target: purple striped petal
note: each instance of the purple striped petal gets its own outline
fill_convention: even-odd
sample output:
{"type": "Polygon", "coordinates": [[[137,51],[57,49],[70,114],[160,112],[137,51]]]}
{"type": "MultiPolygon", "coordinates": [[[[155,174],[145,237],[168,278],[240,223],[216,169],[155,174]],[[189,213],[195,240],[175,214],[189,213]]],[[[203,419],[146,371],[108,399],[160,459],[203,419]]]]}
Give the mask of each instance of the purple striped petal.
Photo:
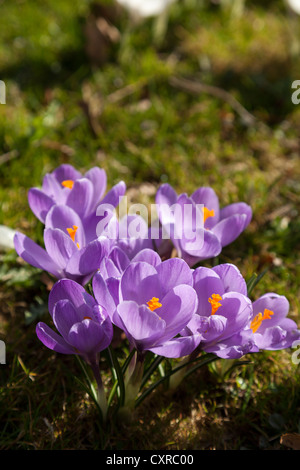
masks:
{"type": "Polygon", "coordinates": [[[111,342],[112,336],[108,337],[105,332],[101,325],[89,319],[85,319],[78,323],[74,324],[70,330],[68,337],[68,342],[74,346],[78,350],[82,353],[87,354],[96,354],[101,351],[107,348],[111,342]]]}
{"type": "Polygon", "coordinates": [[[191,287],[187,285],[178,285],[168,292],[160,301],[162,305],[154,311],[166,322],[166,330],[161,339],[165,341],[170,339],[176,335],[188,324],[196,310],[197,306],[197,296],[195,290],[191,287]]]}
{"type": "Polygon", "coordinates": [[[67,229],[72,229],[77,226],[75,237],[75,243],[78,243],[80,248],[84,247],[86,243],[84,230],[82,222],[79,216],[72,208],[65,205],[54,205],[50,210],[47,215],[45,223],[46,228],[60,229],[61,231],[70,236],[67,229]]]}
{"type": "Polygon", "coordinates": [[[86,215],[90,213],[91,209],[93,209],[92,205],[93,203],[93,193],[94,189],[91,181],[85,178],[82,178],[75,181],[73,187],[69,192],[69,194],[66,200],[66,204],[70,207],[83,219],[86,215]]]}
{"type": "Polygon", "coordinates": [[[39,322],[36,327],[36,333],[39,339],[46,347],[59,353],[66,354],[75,354],[74,350],[62,337],[52,330],[49,326],[42,322],[39,322]]]}
{"type": "Polygon", "coordinates": [[[192,285],[193,283],[193,275],[191,270],[184,260],[177,258],[172,258],[159,264],[156,268],[158,274],[159,282],[161,283],[162,295],[164,295],[170,290],[176,286],[183,284],[192,285]]]}
{"type": "Polygon", "coordinates": [[[126,184],[122,181],[121,181],[111,188],[102,200],[100,204],[100,205],[104,204],[108,204],[116,208],[118,206],[120,202],[120,197],[121,199],[124,195],[126,191],[126,184]]]}
{"type": "Polygon", "coordinates": [[[105,244],[98,240],[90,242],[87,246],[79,250],[75,246],[75,251],[69,259],[65,267],[66,274],[77,275],[86,275],[90,273],[93,273],[99,269],[102,260],[107,253],[106,249],[105,244]]]}
{"type": "Polygon", "coordinates": [[[93,278],[92,285],[95,298],[98,304],[104,308],[107,312],[110,318],[111,318],[113,314],[116,309],[116,304],[108,288],[107,284],[103,278],[100,273],[96,273],[93,278]]]}
{"type": "Polygon", "coordinates": [[[45,193],[57,203],[58,202],[57,197],[61,192],[62,192],[63,188],[61,184],[55,177],[53,174],[48,173],[44,176],[43,180],[42,187],[43,192],[45,193]]]}
{"type": "Polygon", "coordinates": [[[184,357],[191,354],[198,346],[200,342],[201,336],[197,334],[196,335],[175,338],[171,340],[167,341],[160,345],[150,348],[153,353],[164,357],[173,358],[177,358],[184,357]]]}
{"type": "Polygon", "coordinates": [[[232,264],[227,263],[213,267],[213,271],[217,273],[223,283],[224,288],[224,292],[228,292],[232,291],[239,292],[247,297],[247,285],[245,280],[236,266],[232,264]]]}
{"type": "Polygon", "coordinates": [[[247,204],[243,202],[237,202],[239,203],[235,203],[228,205],[221,209],[220,214],[220,220],[226,219],[227,218],[233,215],[241,215],[245,214],[246,216],[245,224],[245,228],[247,227],[251,220],[252,216],[252,211],[251,207],[247,204]]]}
{"type": "Polygon", "coordinates": [[[31,188],[28,193],[28,202],[30,207],[32,211],[39,220],[43,223],[45,222],[46,216],[50,209],[54,203],[53,199],[45,194],[44,192],[37,188],[31,188]]]}
{"type": "Polygon", "coordinates": [[[156,196],[156,204],[158,205],[162,205],[166,204],[169,206],[171,206],[177,202],[177,195],[175,191],[172,187],[172,186],[167,183],[165,183],[160,186],[157,191],[156,196]]]}
{"type": "Polygon", "coordinates": [[[105,170],[98,167],[94,167],[85,173],[84,177],[88,179],[92,182],[93,188],[93,194],[92,201],[91,205],[93,209],[96,209],[96,205],[99,203],[106,191],[107,183],[107,176],[105,170]]]}
{"type": "Polygon", "coordinates": [[[226,246],[231,243],[242,233],[246,226],[247,218],[247,214],[237,214],[229,217],[225,219],[223,219],[212,228],[212,232],[219,240],[222,247],[226,246]]]}
{"type": "Polygon", "coordinates": [[[62,299],[57,302],[54,307],[53,314],[53,321],[56,328],[62,336],[63,338],[67,339],[70,330],[73,325],[78,322],[83,320],[83,316],[79,314],[78,310],[76,310],[71,302],[67,299],[62,299]]]}
{"type": "Polygon", "coordinates": [[[191,199],[197,204],[203,204],[209,211],[214,210],[214,216],[208,218],[205,222],[205,228],[210,229],[219,221],[220,216],[219,201],[217,196],[215,192],[212,188],[208,187],[200,187],[191,195],[191,199]]]}
{"type": "Polygon", "coordinates": [[[216,272],[209,268],[203,267],[198,267],[193,273],[193,285],[198,297],[198,304],[197,313],[202,316],[210,316],[212,309],[211,305],[209,302],[209,298],[211,298],[212,294],[218,294],[222,296],[224,292],[224,287],[222,282],[220,278],[216,272]]]}
{"type": "Polygon", "coordinates": [[[142,261],[147,263],[155,267],[159,265],[162,261],[158,253],[151,249],[145,248],[147,249],[144,249],[139,252],[133,257],[132,262],[138,262],[142,261]]]}
{"type": "Polygon", "coordinates": [[[263,314],[265,309],[271,310],[274,314],[269,319],[262,321],[261,325],[257,331],[259,334],[263,334],[266,329],[280,324],[285,319],[288,314],[289,310],[289,303],[286,297],[279,295],[275,293],[266,293],[257,300],[253,302],[253,319],[259,313],[263,314]]]}
{"type": "Polygon", "coordinates": [[[47,252],[51,258],[60,269],[64,270],[69,260],[78,249],[74,243],[68,235],[64,233],[59,229],[46,228],[44,231],[44,237],[45,247],[47,252]]]}
{"type": "Polygon", "coordinates": [[[145,304],[154,297],[160,298],[162,286],[157,274],[156,268],[144,262],[140,262],[136,263],[131,263],[126,269],[121,279],[120,286],[120,296],[122,300],[134,300],[140,305],[145,304]]]}
{"type": "Polygon", "coordinates": [[[51,315],[53,315],[54,309],[55,304],[60,300],[66,299],[70,301],[76,309],[84,315],[86,311],[86,303],[93,304],[91,303],[97,304],[93,299],[85,290],[80,284],[72,280],[68,279],[62,279],[55,283],[50,292],[48,300],[48,308],[51,315]]]}
{"type": "Polygon", "coordinates": [[[124,330],[130,342],[133,342],[136,347],[141,350],[148,349],[161,337],[165,327],[165,322],[154,312],[144,305],[140,306],[135,301],[125,301],[118,305],[117,309],[117,313],[121,321],[118,326],[124,330]]]}
{"type": "Polygon", "coordinates": [[[80,178],[81,178],[81,173],[75,169],[72,165],[68,164],[62,164],[53,171],[52,174],[57,180],[60,184],[63,181],[68,180],[72,180],[74,181],[80,178]]]}
{"type": "Polygon", "coordinates": [[[62,271],[59,268],[54,262],[53,260],[46,251],[29,238],[23,234],[17,232],[14,237],[14,244],[17,254],[25,261],[31,265],[35,267],[46,271],[59,278],[63,275],[62,271]]]}

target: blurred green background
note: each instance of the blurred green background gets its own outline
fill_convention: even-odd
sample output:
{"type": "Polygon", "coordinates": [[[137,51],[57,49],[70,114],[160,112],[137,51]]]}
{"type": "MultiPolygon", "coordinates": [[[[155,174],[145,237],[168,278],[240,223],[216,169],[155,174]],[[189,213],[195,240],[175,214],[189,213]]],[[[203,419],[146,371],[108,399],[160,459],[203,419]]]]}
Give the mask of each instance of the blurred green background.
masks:
{"type": "MultiPolygon", "coordinates": [[[[32,215],[27,202],[27,190],[33,186],[40,186],[44,175],[62,163],[70,163],[83,172],[96,165],[107,170],[109,188],[122,179],[127,183],[129,200],[152,203],[158,185],[168,181],[177,191],[190,193],[200,186],[212,185],[220,199],[221,206],[243,200],[253,207],[253,221],[237,241],[223,250],[218,262],[234,262],[247,279],[268,269],[253,293],[254,298],[270,290],[287,296],[291,306],[290,315],[299,325],[300,235],[300,142],[299,138],[300,106],[292,102],[293,82],[300,79],[300,17],[283,1],[244,1],[176,0],[160,16],[141,18],[112,1],[0,0],[0,79],[6,84],[6,104],[0,104],[0,223],[20,231],[42,244],[43,225],[32,215]]],[[[134,426],[129,430],[121,431],[107,443],[107,448],[196,449],[283,448],[280,437],[286,433],[297,433],[300,429],[299,374],[291,359],[291,350],[275,353],[262,353],[251,358],[251,366],[241,366],[224,380],[217,369],[198,373],[185,388],[181,388],[174,400],[159,395],[141,410],[134,426]]],[[[0,385],[0,449],[99,448],[96,418],[89,400],[73,385],[77,367],[70,358],[59,359],[39,344],[34,332],[36,320],[46,314],[47,288],[49,281],[43,274],[22,262],[12,251],[0,255],[0,336],[7,344],[7,366],[1,366],[0,385]]]]}

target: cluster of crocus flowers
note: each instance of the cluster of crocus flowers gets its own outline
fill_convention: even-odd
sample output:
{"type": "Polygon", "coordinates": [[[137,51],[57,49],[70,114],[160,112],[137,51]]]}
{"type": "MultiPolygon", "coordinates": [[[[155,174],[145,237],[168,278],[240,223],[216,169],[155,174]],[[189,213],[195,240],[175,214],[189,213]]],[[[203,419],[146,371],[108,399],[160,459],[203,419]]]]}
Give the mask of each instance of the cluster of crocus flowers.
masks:
{"type": "MultiPolygon", "coordinates": [[[[105,416],[107,403],[98,367],[99,353],[110,348],[115,328],[124,332],[131,355],[135,352],[135,358],[129,363],[125,381],[120,389],[127,393],[121,404],[131,403],[148,377],[143,367],[146,355],[152,354],[153,360],[150,370],[164,358],[194,358],[206,353],[221,359],[234,359],[263,350],[277,350],[291,347],[300,336],[296,323],[288,317],[289,303],[285,296],[269,292],[254,301],[249,298],[246,282],[238,268],[231,263],[221,264],[211,268],[199,266],[199,262],[219,255],[223,247],[234,241],[250,223],[253,211],[246,203],[240,202],[220,208],[218,198],[212,188],[204,187],[197,189],[189,198],[185,193],[178,196],[170,185],[164,184],[157,190],[156,201],[161,233],[167,228],[170,237],[166,244],[162,237],[154,242],[149,237],[150,229],[140,216],[130,214],[117,221],[115,213],[110,214],[108,226],[114,227],[115,237],[107,237],[107,231],[99,234],[97,228],[102,216],[97,216],[99,205],[106,204],[116,208],[126,189],[124,182],[117,183],[104,197],[106,189],[106,173],[97,167],[82,175],[70,165],[63,165],[44,177],[42,189],[32,188],[29,192],[29,204],[36,216],[44,223],[44,249],[23,234],[17,232],[14,240],[16,252],[30,264],[48,272],[58,279],[49,294],[49,312],[56,331],[49,327],[46,322],[40,322],[36,328],[38,337],[45,346],[61,354],[76,354],[92,367],[98,387],[100,405],[105,416]],[[200,244],[191,243],[190,239],[178,235],[177,209],[188,205],[191,209],[183,221],[183,226],[199,236],[200,244]],[[142,236],[135,238],[129,235],[121,238],[120,233],[126,233],[131,222],[140,224],[142,236]],[[176,256],[172,256],[168,244],[176,250],[176,256]],[[174,206],[178,208],[172,213],[169,209],[174,206]]],[[[119,369],[118,380],[126,371],[119,369]]]]}
{"type": "Polygon", "coordinates": [[[250,206],[244,202],[234,203],[224,207],[220,208],[218,197],[213,189],[209,187],[202,187],[197,189],[190,197],[184,193],[178,196],[173,188],[168,184],[163,184],[158,190],[156,196],[156,202],[158,209],[158,215],[163,229],[165,228],[169,234],[172,242],[176,248],[178,253],[191,267],[202,260],[218,256],[221,252],[223,247],[228,245],[234,241],[246,228],[250,222],[252,217],[252,210],[250,206]],[[195,239],[199,239],[203,243],[191,243],[191,239],[183,234],[177,233],[178,219],[174,210],[174,217],[170,216],[171,209],[176,206],[182,208],[181,213],[184,213],[184,205],[192,208],[183,222],[184,225],[191,228],[184,233],[194,233],[195,239]],[[202,220],[202,225],[197,222],[202,220]]]}

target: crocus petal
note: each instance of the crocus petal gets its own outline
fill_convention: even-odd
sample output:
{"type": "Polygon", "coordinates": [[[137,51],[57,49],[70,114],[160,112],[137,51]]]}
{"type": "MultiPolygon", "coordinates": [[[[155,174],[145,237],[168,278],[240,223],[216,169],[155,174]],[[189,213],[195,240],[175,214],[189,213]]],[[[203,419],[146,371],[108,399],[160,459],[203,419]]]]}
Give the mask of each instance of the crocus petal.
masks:
{"type": "Polygon", "coordinates": [[[252,332],[251,330],[243,330],[229,337],[214,344],[202,345],[200,343],[200,347],[207,352],[213,353],[219,357],[225,359],[237,359],[249,353],[254,353],[259,351],[258,347],[255,344],[252,332]]]}
{"type": "Polygon", "coordinates": [[[55,326],[63,338],[67,339],[70,330],[73,325],[79,321],[83,321],[83,316],[79,314],[78,310],[75,309],[73,305],[70,301],[66,299],[62,299],[57,302],[54,307],[53,315],[53,319],[55,326]]]}
{"type": "Polygon", "coordinates": [[[97,353],[105,349],[109,346],[112,338],[108,338],[104,333],[103,329],[100,324],[88,319],[86,319],[81,322],[74,324],[71,329],[68,336],[68,340],[76,349],[82,353],[86,354],[97,353]]]}
{"type": "Polygon", "coordinates": [[[265,309],[271,310],[274,314],[270,317],[272,318],[262,321],[261,325],[257,331],[258,333],[263,334],[266,329],[277,325],[281,323],[284,318],[288,315],[289,309],[289,302],[285,296],[281,296],[275,293],[266,293],[254,302],[253,303],[253,318],[259,313],[263,314],[265,309]]]}
{"type": "Polygon", "coordinates": [[[107,181],[107,176],[105,170],[98,167],[94,167],[85,173],[84,177],[88,179],[92,182],[93,187],[92,208],[96,208],[97,203],[101,200],[106,191],[107,181]]]}
{"type": "Polygon", "coordinates": [[[203,323],[197,331],[201,334],[204,339],[204,344],[209,343],[217,338],[218,339],[226,330],[228,322],[227,318],[221,315],[216,314],[208,317],[202,317],[203,323]]]}
{"type": "MultiPolygon", "coordinates": [[[[167,183],[165,183],[160,186],[157,191],[155,200],[157,205],[166,205],[171,206],[176,203],[177,199],[177,195],[174,189],[167,183]]],[[[164,212],[161,212],[162,217],[164,218],[163,216],[164,212]]]]}
{"type": "Polygon", "coordinates": [[[160,257],[158,253],[151,249],[144,249],[139,252],[133,257],[132,262],[139,262],[141,261],[146,262],[151,265],[155,267],[159,265],[162,262],[160,257]]]}
{"type": "Polygon", "coordinates": [[[86,299],[87,297],[93,299],[85,290],[80,284],[70,279],[61,279],[55,283],[50,292],[48,300],[48,308],[51,315],[53,315],[55,303],[63,299],[68,299],[74,306],[76,310],[83,313],[84,317],[85,307],[87,302],[86,299]]]}
{"type": "Polygon", "coordinates": [[[168,238],[172,238],[174,236],[175,216],[176,207],[177,199],[177,195],[173,188],[169,184],[165,183],[159,187],[157,192],[155,201],[156,203],[156,208],[158,217],[163,227],[163,235],[164,239],[168,238]]]}
{"type": "Polygon", "coordinates": [[[108,290],[116,305],[119,303],[119,291],[120,279],[112,277],[111,277],[106,280],[106,283],[108,290]]]}
{"type": "Polygon", "coordinates": [[[50,328],[49,326],[42,322],[39,322],[36,327],[36,333],[39,339],[44,345],[50,349],[63,354],[74,354],[75,352],[73,348],[59,335],[50,328]]]}
{"type": "Polygon", "coordinates": [[[199,262],[206,259],[212,258],[219,255],[222,249],[222,246],[218,238],[212,231],[204,230],[204,243],[199,251],[196,250],[196,247],[188,252],[180,248],[180,255],[186,262],[190,267],[194,266],[199,262]]]}
{"type": "Polygon", "coordinates": [[[204,229],[203,214],[191,198],[190,198],[185,194],[181,194],[177,200],[177,206],[175,212],[175,233],[172,241],[177,245],[175,241],[178,240],[177,244],[180,244],[181,250],[193,256],[197,256],[198,254],[203,252],[205,231],[204,229]]]}
{"type": "Polygon", "coordinates": [[[222,282],[220,278],[217,273],[213,270],[209,268],[203,267],[197,267],[193,272],[193,285],[198,297],[198,304],[197,313],[201,316],[208,316],[212,313],[212,308],[209,300],[213,294],[217,294],[222,296],[224,292],[224,287],[222,282]]]}
{"type": "Polygon", "coordinates": [[[82,178],[75,181],[73,187],[69,192],[69,194],[66,200],[66,205],[72,208],[75,212],[79,214],[80,218],[84,218],[87,213],[88,215],[92,207],[93,199],[93,195],[94,190],[92,182],[86,178],[82,178]]]}
{"type": "Polygon", "coordinates": [[[60,269],[64,270],[69,260],[72,256],[78,250],[74,243],[68,235],[64,233],[59,229],[46,228],[44,231],[44,239],[46,251],[60,269]]]}
{"type": "Polygon", "coordinates": [[[45,223],[46,228],[60,229],[61,231],[65,233],[69,236],[67,229],[76,226],[77,228],[75,236],[75,244],[79,243],[78,244],[81,249],[86,243],[84,230],[81,219],[79,216],[72,208],[65,205],[54,205],[50,210],[47,215],[45,223]]]}
{"type": "Polygon", "coordinates": [[[130,261],[128,257],[118,246],[114,246],[109,252],[109,254],[103,258],[99,270],[102,276],[106,279],[110,277],[120,278],[127,266],[129,265],[130,261]]]}
{"type": "Polygon", "coordinates": [[[109,261],[110,259],[120,274],[124,272],[128,265],[129,265],[130,261],[127,255],[117,246],[116,246],[110,251],[109,256],[109,261]]]}
{"type": "Polygon", "coordinates": [[[53,171],[52,173],[59,183],[66,180],[72,180],[74,181],[81,177],[81,173],[75,169],[72,165],[68,164],[62,164],[53,171]]]}
{"type": "Polygon", "coordinates": [[[65,199],[63,188],[59,181],[57,180],[53,174],[49,173],[48,173],[44,176],[43,180],[42,187],[43,192],[53,200],[53,202],[60,204],[60,203],[64,203],[65,199]]]}
{"type": "Polygon", "coordinates": [[[195,291],[191,286],[185,285],[178,285],[171,290],[161,299],[162,306],[156,310],[157,314],[161,318],[166,322],[166,329],[165,333],[162,337],[164,341],[168,340],[176,335],[188,324],[196,310],[197,306],[197,296],[195,291]]]}
{"type": "Polygon", "coordinates": [[[205,227],[210,230],[219,220],[220,216],[219,201],[217,196],[215,192],[212,188],[208,187],[200,187],[191,195],[191,199],[197,204],[201,205],[202,203],[209,211],[214,210],[214,216],[208,218],[205,222],[205,227]]]}
{"type": "Polygon", "coordinates": [[[144,262],[139,262],[137,263],[131,263],[124,272],[120,284],[120,296],[122,300],[134,300],[140,305],[145,304],[154,297],[161,298],[161,289],[162,287],[157,274],[156,268],[144,262]]]}
{"type": "Polygon", "coordinates": [[[17,254],[29,264],[35,267],[46,271],[58,278],[61,277],[62,273],[58,266],[54,262],[46,251],[29,238],[23,234],[17,232],[14,237],[14,244],[17,254]]]}
{"type": "Polygon", "coordinates": [[[247,285],[245,280],[236,266],[232,264],[226,263],[228,264],[223,264],[213,267],[213,271],[217,273],[223,283],[224,288],[224,292],[234,291],[239,292],[247,297],[247,285]]]}
{"type": "Polygon", "coordinates": [[[171,258],[159,264],[156,268],[160,284],[161,282],[162,295],[164,295],[170,290],[176,286],[183,284],[192,285],[193,283],[193,275],[191,270],[187,264],[182,259],[176,258],[171,258]]]}
{"type": "Polygon", "coordinates": [[[116,308],[116,305],[112,296],[108,288],[107,284],[101,274],[98,272],[94,275],[92,283],[93,291],[97,303],[105,309],[111,318],[116,308]]]}
{"type": "Polygon", "coordinates": [[[246,226],[247,218],[246,214],[237,214],[229,217],[225,219],[223,219],[214,226],[211,230],[217,237],[221,243],[222,247],[226,246],[231,243],[242,233],[246,226]]]}
{"type": "Polygon", "coordinates": [[[198,346],[200,342],[201,336],[197,334],[196,335],[175,338],[171,340],[167,341],[160,345],[154,347],[150,349],[155,354],[170,358],[178,358],[186,356],[191,354],[198,346]]]}
{"type": "Polygon", "coordinates": [[[220,220],[226,219],[227,218],[233,215],[241,215],[245,214],[246,215],[245,226],[244,228],[246,228],[250,222],[252,217],[252,211],[251,207],[247,204],[243,202],[237,202],[239,203],[235,203],[228,205],[221,209],[220,214],[220,220]]]}
{"type": "Polygon", "coordinates": [[[288,348],[292,347],[294,341],[299,340],[300,336],[300,331],[295,329],[289,330],[284,329],[279,326],[272,326],[274,327],[267,328],[263,334],[258,333],[254,334],[255,342],[258,348],[266,350],[279,350],[288,348]]]}
{"type": "Polygon", "coordinates": [[[68,261],[65,267],[65,273],[73,275],[86,275],[94,272],[99,269],[102,260],[107,254],[107,252],[104,241],[103,244],[100,240],[96,240],[91,242],[80,250],[76,249],[68,261]]]}
{"type": "Polygon", "coordinates": [[[121,199],[124,195],[126,191],[126,186],[125,182],[121,181],[111,188],[102,200],[100,204],[100,205],[105,204],[111,205],[112,206],[116,208],[119,204],[121,199]]]}
{"type": "Polygon", "coordinates": [[[140,306],[135,301],[125,301],[118,305],[117,310],[118,315],[121,321],[117,326],[123,329],[128,337],[129,341],[134,343],[135,346],[140,350],[149,349],[149,347],[155,344],[155,343],[162,334],[165,328],[165,322],[154,312],[144,305],[140,306]]]}
{"type": "Polygon", "coordinates": [[[253,315],[252,307],[252,303],[249,298],[237,292],[229,292],[222,295],[221,306],[217,311],[218,315],[223,315],[227,320],[227,325],[223,335],[228,337],[233,335],[246,328],[253,315]]]}
{"type": "Polygon", "coordinates": [[[110,240],[111,240],[111,246],[113,246],[118,236],[118,220],[115,214],[112,210],[112,205],[110,209],[103,205],[99,205],[98,208],[103,209],[103,211],[98,212],[98,216],[94,211],[89,216],[85,217],[84,222],[84,226],[86,243],[88,243],[100,237],[100,236],[104,236],[110,240]]]}
{"type": "Polygon", "coordinates": [[[32,211],[39,220],[44,223],[47,214],[54,203],[53,199],[45,194],[44,192],[37,188],[31,188],[28,193],[28,202],[30,207],[32,211]]]}

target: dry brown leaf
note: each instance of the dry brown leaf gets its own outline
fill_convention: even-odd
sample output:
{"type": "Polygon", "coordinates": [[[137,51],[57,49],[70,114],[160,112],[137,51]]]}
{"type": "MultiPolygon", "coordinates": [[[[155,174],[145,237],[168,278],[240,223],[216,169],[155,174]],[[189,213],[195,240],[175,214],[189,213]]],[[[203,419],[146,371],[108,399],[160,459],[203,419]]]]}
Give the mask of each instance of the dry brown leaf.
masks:
{"type": "Polygon", "coordinates": [[[281,444],[294,450],[300,450],[300,434],[294,433],[288,433],[283,435],[282,435],[280,439],[280,444],[281,444]]]}

